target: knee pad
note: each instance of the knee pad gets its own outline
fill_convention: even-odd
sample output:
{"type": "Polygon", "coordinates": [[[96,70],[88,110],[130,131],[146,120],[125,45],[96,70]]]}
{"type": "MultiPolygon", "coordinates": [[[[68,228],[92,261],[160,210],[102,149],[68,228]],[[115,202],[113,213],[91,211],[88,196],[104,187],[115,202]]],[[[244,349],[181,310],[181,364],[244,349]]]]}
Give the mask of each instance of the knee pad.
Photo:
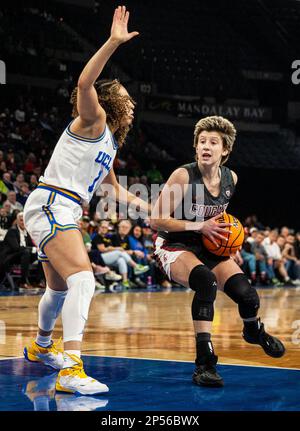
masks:
{"type": "Polygon", "coordinates": [[[84,327],[88,316],[89,307],[95,290],[95,281],[93,273],[89,271],[82,271],[68,277],[66,281],[68,288],[67,294],[62,311],[63,333],[64,342],[69,341],[81,341],[83,336],[84,327]]]}
{"type": "Polygon", "coordinates": [[[255,288],[251,286],[245,274],[239,273],[230,277],[226,282],[224,286],[224,291],[234,302],[238,304],[240,316],[244,319],[255,317],[257,316],[257,313],[260,306],[260,302],[259,297],[255,288]]]}
{"type": "Polygon", "coordinates": [[[192,269],[189,278],[189,285],[191,289],[195,291],[194,298],[192,304],[192,316],[193,320],[198,321],[212,321],[214,316],[214,302],[216,297],[217,289],[217,280],[213,272],[209,270],[208,266],[202,265],[198,265],[192,269]]]}

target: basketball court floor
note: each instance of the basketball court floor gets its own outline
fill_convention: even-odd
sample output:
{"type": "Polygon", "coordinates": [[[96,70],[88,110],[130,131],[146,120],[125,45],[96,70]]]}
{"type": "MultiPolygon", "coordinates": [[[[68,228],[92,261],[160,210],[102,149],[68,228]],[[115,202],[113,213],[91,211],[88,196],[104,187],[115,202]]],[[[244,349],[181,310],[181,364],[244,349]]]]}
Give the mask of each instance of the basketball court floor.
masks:
{"type": "MultiPolygon", "coordinates": [[[[171,411],[217,411],[300,411],[300,290],[295,288],[279,288],[274,289],[259,289],[261,300],[260,315],[268,331],[277,336],[285,343],[287,351],[284,357],[277,359],[266,356],[260,347],[246,344],[241,337],[242,326],[235,304],[222,293],[218,292],[213,327],[213,340],[216,353],[219,357],[218,370],[225,380],[224,388],[204,388],[194,385],[191,380],[194,366],[194,342],[190,306],[194,292],[185,289],[157,291],[144,291],[117,293],[96,293],[91,308],[83,345],[83,357],[87,373],[107,384],[111,391],[100,396],[84,397],[54,392],[56,372],[41,364],[28,363],[22,356],[23,347],[36,335],[37,307],[40,296],[0,296],[0,411],[67,410],[156,411],[160,410],[171,411]]],[[[53,339],[61,337],[61,323],[59,319],[53,339]]]]}

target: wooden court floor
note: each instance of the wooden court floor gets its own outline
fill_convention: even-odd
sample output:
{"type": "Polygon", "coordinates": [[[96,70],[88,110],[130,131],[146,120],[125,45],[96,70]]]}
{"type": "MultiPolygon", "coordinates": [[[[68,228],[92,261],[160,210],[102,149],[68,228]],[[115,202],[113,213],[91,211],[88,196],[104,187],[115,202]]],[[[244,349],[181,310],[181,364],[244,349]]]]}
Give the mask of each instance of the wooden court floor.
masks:
{"type": "MultiPolygon", "coordinates": [[[[83,354],[87,355],[162,359],[194,361],[194,346],[193,329],[190,312],[190,306],[193,296],[193,291],[179,291],[97,294],[93,299],[83,345],[83,354]]],[[[241,337],[242,324],[235,304],[221,292],[218,293],[215,310],[215,317],[213,325],[213,343],[220,363],[229,364],[261,365],[277,367],[300,368],[300,290],[293,288],[281,289],[260,289],[261,304],[260,315],[268,332],[278,336],[285,344],[287,351],[284,357],[276,359],[266,356],[260,347],[246,344],[241,337]]],[[[0,297],[0,358],[17,357],[22,356],[23,347],[36,335],[37,307],[40,296],[14,296],[12,297],[0,297]]],[[[54,335],[54,340],[61,336],[61,322],[59,318],[54,335]]]]}

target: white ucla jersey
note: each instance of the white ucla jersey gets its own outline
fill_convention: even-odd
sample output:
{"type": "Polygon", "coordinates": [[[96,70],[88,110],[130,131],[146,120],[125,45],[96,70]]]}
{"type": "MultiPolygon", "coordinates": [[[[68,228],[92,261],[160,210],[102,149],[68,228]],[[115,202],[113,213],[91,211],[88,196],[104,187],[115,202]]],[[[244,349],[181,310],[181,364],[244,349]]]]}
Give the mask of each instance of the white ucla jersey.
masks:
{"type": "Polygon", "coordinates": [[[98,138],[92,139],[82,137],[70,131],[70,125],[65,129],[57,143],[43,177],[40,177],[39,181],[50,185],[66,189],[76,193],[85,201],[90,201],[95,191],[109,172],[112,167],[118,146],[107,124],[103,133],[98,138]]]}

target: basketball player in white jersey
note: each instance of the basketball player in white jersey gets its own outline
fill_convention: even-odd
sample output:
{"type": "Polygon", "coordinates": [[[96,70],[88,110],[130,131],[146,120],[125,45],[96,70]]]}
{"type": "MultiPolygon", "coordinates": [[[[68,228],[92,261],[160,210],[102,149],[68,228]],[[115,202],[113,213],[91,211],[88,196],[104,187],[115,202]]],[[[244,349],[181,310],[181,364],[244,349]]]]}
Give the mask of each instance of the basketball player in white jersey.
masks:
{"type": "MultiPolygon", "coordinates": [[[[25,359],[44,363],[60,370],[56,383],[56,390],[73,393],[94,394],[109,391],[108,387],[85,374],[80,354],[84,328],[95,287],[93,272],[77,223],[82,214],[81,201],[91,199],[95,190],[104,182],[111,183],[115,192],[116,199],[130,203],[137,198],[118,184],[112,167],[118,146],[122,146],[133,119],[134,103],[125,88],[117,81],[96,81],[110,57],[119,46],[138,35],[138,32],[128,32],[129,13],[124,6],[119,6],[115,11],[112,24],[110,37],[89,61],[80,75],[77,86],[72,95],[74,119],[62,134],[54,150],[53,154],[37,189],[32,192],[27,201],[24,211],[24,217],[26,228],[37,245],[47,281],[47,288],[39,304],[39,328],[36,340],[24,349],[25,359]],[[60,311],[62,311],[64,353],[60,353],[50,337],[60,311]]],[[[139,199],[140,207],[146,211],[149,205],[139,199]]]]}

